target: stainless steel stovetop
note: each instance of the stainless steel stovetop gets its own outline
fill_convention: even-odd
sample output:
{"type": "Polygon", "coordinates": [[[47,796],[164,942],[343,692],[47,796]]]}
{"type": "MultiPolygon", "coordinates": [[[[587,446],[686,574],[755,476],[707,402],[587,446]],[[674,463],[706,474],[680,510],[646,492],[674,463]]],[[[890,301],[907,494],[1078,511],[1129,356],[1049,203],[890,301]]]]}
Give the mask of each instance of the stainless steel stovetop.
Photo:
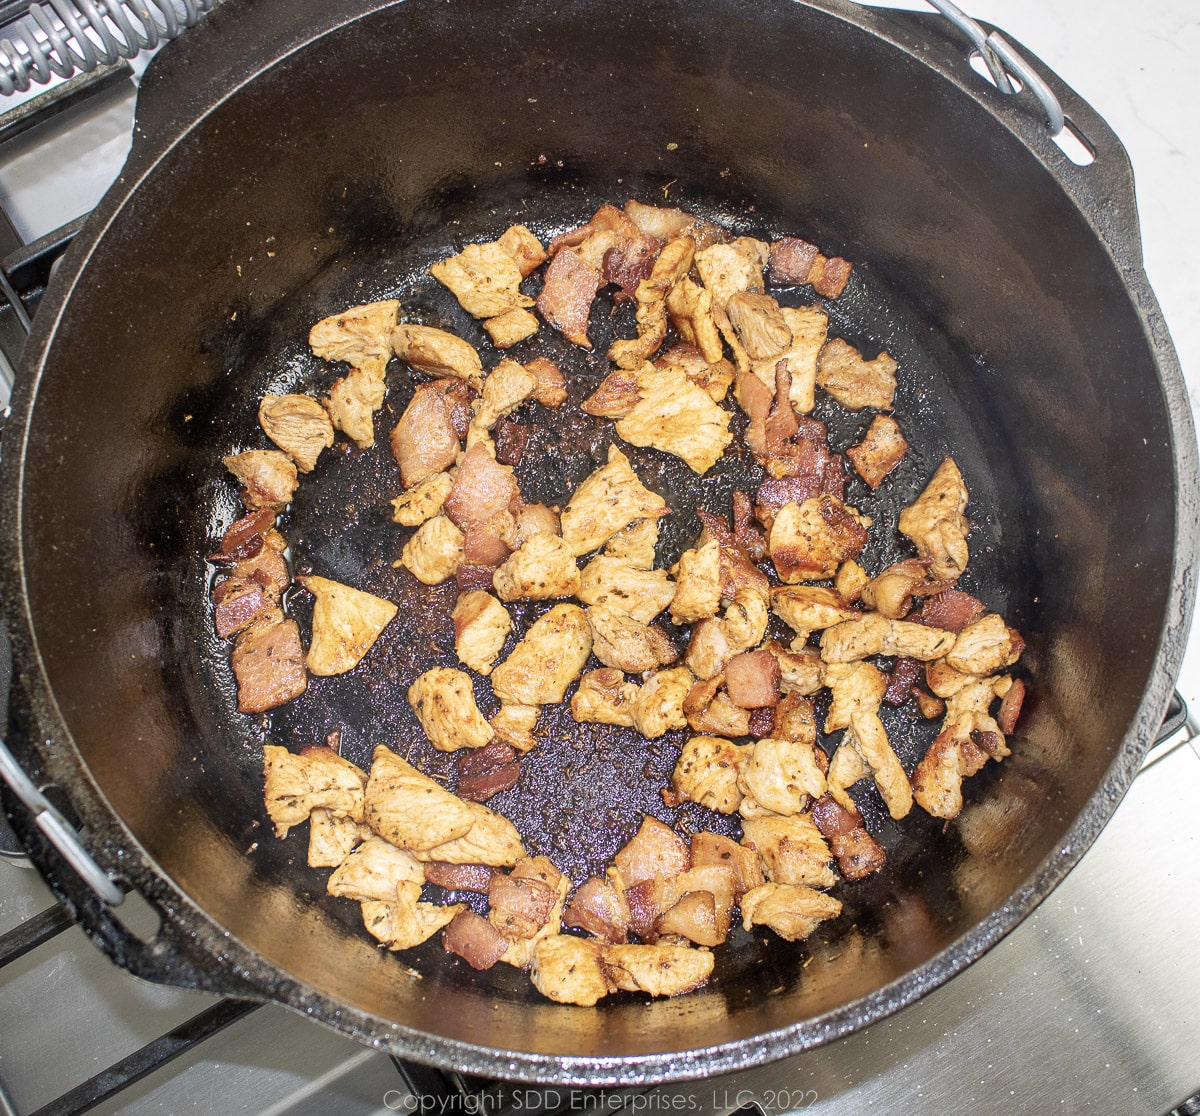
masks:
{"type": "MultiPolygon", "coordinates": [[[[0,857],[0,958],[11,957],[0,969],[0,1112],[111,1112],[330,1113],[648,1110],[723,1115],[754,1105],[768,1113],[869,1111],[933,1113],[1088,1112],[1153,1116],[1200,1109],[1200,803],[1200,727],[1191,721],[1152,752],[1123,804],[1090,852],[1051,897],[997,948],[947,985],[872,1028],[783,1063],[722,1078],[605,1096],[569,1090],[455,1093],[476,1083],[428,1079],[282,1008],[232,1009],[211,996],[150,986],[114,968],[74,927],[66,928],[35,871],[0,857]]],[[[1200,134],[1192,73],[1200,37],[1200,9],[1193,0],[1145,0],[1134,9],[1121,0],[972,0],[971,14],[994,23],[1051,63],[1109,122],[1125,142],[1137,173],[1147,268],[1176,341],[1195,408],[1200,390],[1200,210],[1191,199],[1200,173],[1200,134]]],[[[129,145],[133,83],[120,79],[85,104],[0,146],[0,199],[24,241],[32,241],[90,209],[116,176],[129,145]]],[[[1178,688],[1191,709],[1200,711],[1200,632],[1194,631],[1178,688]]],[[[924,8],[917,0],[892,6],[924,8]]]]}

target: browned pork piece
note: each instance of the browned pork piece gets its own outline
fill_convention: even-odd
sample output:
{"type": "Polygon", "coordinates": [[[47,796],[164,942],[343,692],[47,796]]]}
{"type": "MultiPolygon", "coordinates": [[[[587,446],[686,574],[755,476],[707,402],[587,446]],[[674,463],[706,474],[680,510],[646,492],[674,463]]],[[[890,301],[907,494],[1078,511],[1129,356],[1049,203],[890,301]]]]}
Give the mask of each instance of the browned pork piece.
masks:
{"type": "Polygon", "coordinates": [[[518,833],[509,821],[478,803],[465,801],[425,776],[388,748],[376,747],[365,797],[365,820],[376,833],[394,845],[411,852],[418,860],[493,866],[512,865],[525,854],[518,833]]]}
{"type": "Polygon", "coordinates": [[[780,669],[776,659],[769,650],[758,650],[751,652],[745,652],[732,656],[725,666],[725,685],[730,698],[735,704],[747,709],[754,709],[775,706],[779,700],[780,669]]]}
{"type": "Polygon", "coordinates": [[[497,567],[508,556],[509,549],[502,537],[511,528],[514,514],[522,505],[521,495],[511,467],[500,465],[484,443],[476,443],[460,458],[452,488],[443,506],[444,513],[463,533],[463,558],[468,563],[497,567]]]}
{"type": "Polygon", "coordinates": [[[867,612],[826,629],[821,638],[821,656],[826,663],[846,663],[879,655],[904,656],[926,661],[939,659],[952,652],[957,643],[954,633],[902,620],[891,620],[877,613],[867,612]]]}
{"type": "Polygon", "coordinates": [[[770,595],[772,612],[786,622],[797,634],[794,646],[802,647],[812,632],[823,630],[837,624],[857,619],[861,614],[847,603],[836,590],[820,586],[804,585],[774,586],[770,595]]]}
{"type": "Polygon", "coordinates": [[[575,557],[565,541],[556,534],[539,533],[531,536],[496,569],[493,579],[493,584],[497,597],[506,602],[521,600],[545,600],[579,595],[581,583],[580,574],[575,557]]]}
{"type": "Polygon", "coordinates": [[[505,358],[487,376],[467,434],[467,444],[469,448],[478,441],[485,440],[487,434],[501,418],[506,416],[533,396],[537,389],[538,379],[533,373],[514,361],[505,358]]]}
{"type": "Polygon", "coordinates": [[[421,864],[407,852],[397,848],[381,838],[372,836],[351,853],[336,869],[328,879],[326,890],[330,895],[363,901],[374,900],[384,902],[395,901],[399,887],[404,883],[414,883],[419,886],[424,883],[424,872],[421,864]]]}
{"type": "Polygon", "coordinates": [[[374,442],[374,415],[382,407],[387,389],[382,374],[354,366],[345,376],[334,381],[328,398],[321,401],[334,427],[347,435],[361,449],[373,448],[374,442]]]}
{"type": "Polygon", "coordinates": [[[668,513],[667,505],[661,496],[644,487],[630,465],[628,459],[615,445],[610,445],[607,464],[594,471],[575,491],[561,517],[561,534],[574,555],[581,556],[599,548],[621,530],[637,520],[659,517],[668,513]]]}
{"type": "Polygon", "coordinates": [[[986,608],[978,599],[960,590],[949,588],[925,598],[920,609],[908,617],[913,621],[927,624],[953,632],[960,632],[984,615],[986,608]]]}
{"type": "Polygon", "coordinates": [[[608,358],[620,368],[633,369],[641,367],[656,351],[664,341],[667,328],[666,300],[674,285],[687,274],[692,264],[696,243],[689,237],[685,236],[668,241],[659,252],[648,277],[638,282],[635,293],[637,338],[632,340],[617,340],[608,351],[608,358]]]}
{"type": "Polygon", "coordinates": [[[565,336],[572,343],[589,350],[593,347],[586,331],[592,303],[603,282],[601,270],[584,259],[572,248],[562,248],[554,256],[546,271],[544,284],[536,303],[538,311],[545,320],[565,336]]]}
{"type": "Polygon", "coordinates": [[[770,555],[781,580],[788,583],[833,577],[842,562],[857,557],[865,547],[872,520],[833,496],[823,495],[804,500],[801,504],[789,503],[780,508],[772,523],[769,540],[770,555]]]}
{"type": "Polygon", "coordinates": [[[536,236],[525,225],[515,225],[509,227],[495,242],[516,262],[523,277],[529,277],[547,258],[547,253],[536,236]]]}
{"type": "Polygon", "coordinates": [[[395,354],[417,371],[436,379],[447,378],[462,380],[477,392],[483,387],[483,371],[478,353],[468,342],[448,332],[433,327],[402,323],[392,332],[392,344],[395,354]]]}
{"type": "Polygon", "coordinates": [[[580,929],[614,944],[625,943],[628,939],[631,917],[620,872],[610,867],[603,878],[591,877],[578,887],[564,910],[562,921],[565,926],[580,929]]]}
{"type": "Polygon", "coordinates": [[[952,647],[945,655],[946,664],[960,673],[982,676],[990,675],[1016,663],[1024,648],[1024,640],[1015,630],[1007,627],[1002,617],[993,613],[985,616],[959,631],[952,647]]]}
{"type": "MultiPolygon", "coordinates": [[[[929,560],[921,558],[909,558],[888,566],[862,588],[861,597],[864,604],[890,619],[900,619],[909,615],[916,597],[927,597],[940,593],[949,587],[950,582],[932,579],[929,573],[929,560]]],[[[909,617],[916,622],[918,617],[909,617]]],[[[942,627],[932,623],[931,627],[942,627]]],[[[930,623],[927,619],[920,622],[930,623]]]]}
{"type": "Polygon", "coordinates": [[[587,609],[587,616],[593,639],[592,652],[603,665],[629,673],[644,673],[678,660],[678,651],[660,628],[638,622],[626,613],[606,605],[595,605],[587,609]]]}
{"type": "Polygon", "coordinates": [[[941,463],[926,487],[914,503],[901,512],[898,523],[899,530],[916,544],[920,556],[929,561],[931,574],[938,579],[954,580],[962,574],[968,564],[969,556],[966,538],[969,531],[969,524],[964,514],[969,498],[961,473],[952,458],[947,457],[941,463]]]}
{"type": "Polygon", "coordinates": [[[882,482],[902,461],[909,447],[897,423],[890,416],[876,415],[862,442],[848,449],[846,455],[861,478],[873,489],[878,489],[882,482]]]}
{"type": "Polygon", "coordinates": [[[474,393],[469,386],[459,380],[444,379],[419,385],[391,435],[391,449],[400,468],[402,484],[409,489],[441,473],[454,464],[460,450],[462,434],[454,419],[464,417],[469,420],[474,393]]]}
{"type": "MultiPolygon", "coordinates": [[[[400,559],[392,564],[406,568],[424,585],[439,585],[454,575],[462,563],[464,552],[464,534],[445,514],[438,514],[423,523],[403,547],[400,559]]],[[[490,584],[492,568],[486,566],[487,574],[486,582],[490,584]]]]}
{"type": "Polygon", "coordinates": [[[721,549],[718,540],[712,539],[702,546],[684,551],[671,573],[675,580],[675,593],[670,606],[671,619],[676,624],[684,624],[715,616],[721,605],[721,549]]]}
{"type": "Polygon", "coordinates": [[[871,361],[864,360],[859,352],[842,339],[832,339],[825,344],[818,357],[816,383],[846,408],[856,410],[864,408],[891,409],[895,396],[897,362],[884,351],[871,361]]]}
{"type": "Polygon", "coordinates": [[[264,802],[277,837],[284,838],[290,828],[307,820],[314,809],[323,809],[333,816],[359,823],[364,822],[366,774],[353,764],[337,755],[333,750],[322,746],[306,747],[296,754],[276,745],[266,744],[263,750],[264,786],[264,802]]]}
{"type": "Polygon", "coordinates": [[[487,865],[455,864],[437,861],[425,861],[423,865],[426,881],[447,890],[470,891],[487,895],[491,880],[500,870],[487,865]]]}
{"type": "Polygon", "coordinates": [[[681,874],[691,865],[688,847],[676,832],[653,817],[644,817],[636,834],[614,855],[613,862],[626,889],[659,876],[670,878],[681,874]]]}
{"type": "Polygon", "coordinates": [[[664,800],[668,806],[675,807],[686,801],[692,801],[719,813],[735,813],[741,804],[743,794],[739,786],[740,771],[749,758],[751,746],[739,746],[726,739],[704,736],[696,736],[687,741],[682,750],[671,778],[671,789],[662,791],[664,800]]]}
{"type": "Polygon", "coordinates": [[[646,204],[630,198],[624,205],[624,213],[638,228],[643,234],[664,241],[683,235],[691,236],[696,242],[698,249],[729,240],[732,234],[723,226],[688,213],[676,207],[661,207],[646,204]]]}
{"type": "Polygon", "coordinates": [[[448,472],[440,472],[415,485],[391,501],[393,521],[404,526],[417,527],[440,513],[453,484],[453,475],[448,472]]]}
{"type": "Polygon", "coordinates": [[[358,844],[373,836],[368,827],[348,817],[336,815],[324,807],[315,807],[310,814],[310,834],[306,863],[311,867],[335,868],[341,864],[358,844]]]}
{"type": "Polygon", "coordinates": [[[839,257],[828,258],[821,253],[817,246],[796,237],[784,237],[771,242],[768,266],[768,282],[773,286],[812,285],[817,294],[836,299],[841,295],[850,277],[852,268],[848,261],[839,257]]]}
{"type": "Polygon", "coordinates": [[[535,390],[534,399],[545,407],[556,408],[566,402],[567,396],[564,377],[556,365],[546,358],[538,357],[526,363],[524,367],[535,376],[537,385],[535,390]]]}
{"type": "Polygon", "coordinates": [[[829,841],[831,850],[837,859],[839,872],[848,881],[858,880],[881,870],[886,862],[886,851],[867,831],[857,810],[849,810],[827,793],[812,808],[812,818],[818,829],[829,841]]]}
{"type": "Polygon", "coordinates": [[[260,713],[282,705],[305,692],[307,685],[304,650],[301,642],[299,628],[295,621],[281,619],[281,614],[259,618],[237,636],[230,660],[238,689],[238,711],[246,713],[260,713]]]}
{"type": "Polygon", "coordinates": [[[512,628],[512,621],[507,611],[495,598],[485,591],[479,590],[459,594],[452,616],[454,624],[456,653],[463,664],[483,675],[489,674],[512,628]]]}
{"type": "Polygon", "coordinates": [[[419,901],[420,887],[414,883],[405,883],[400,885],[396,902],[363,901],[361,905],[364,924],[369,933],[393,951],[410,949],[429,939],[464,909],[462,904],[443,906],[419,901]]]}
{"type": "Polygon", "coordinates": [[[444,930],[442,941],[444,949],[461,957],[476,970],[486,970],[495,965],[511,945],[509,940],[485,918],[468,909],[460,911],[444,930]]]}
{"type": "Polygon", "coordinates": [[[901,656],[896,659],[892,670],[888,675],[888,685],[883,699],[885,704],[896,707],[903,705],[910,695],[922,671],[922,661],[916,658],[901,656]]]}
{"type": "Polygon", "coordinates": [[[300,472],[307,473],[312,471],[322,450],[334,444],[334,430],[327,412],[318,400],[303,394],[288,394],[281,396],[267,395],[261,400],[258,415],[259,424],[273,443],[292,458],[300,472]]]}
{"type": "Polygon", "coordinates": [[[537,317],[526,309],[515,308],[504,313],[488,319],[482,323],[494,346],[499,349],[507,349],[535,335],[540,325],[537,317]]]}
{"type": "Polygon", "coordinates": [[[316,356],[329,361],[344,361],[381,383],[386,365],[392,354],[392,332],[396,325],[399,307],[398,300],[384,300],[354,307],[321,320],[309,332],[309,345],[316,356]]]}
{"type": "Polygon", "coordinates": [[[464,748],[481,748],[493,738],[494,732],[477,708],[470,676],[453,668],[435,667],[418,676],[408,687],[407,699],[427,737],[438,751],[454,751],[464,748]]]}
{"type": "Polygon", "coordinates": [[[306,661],[311,674],[326,676],[344,673],[354,668],[367,652],[397,613],[397,605],[371,594],[322,577],[310,576],[299,579],[301,585],[316,598],[313,614],[312,639],[306,661]]]}
{"type": "Polygon", "coordinates": [[[539,942],[533,952],[529,978],[540,993],[555,1002],[583,1006],[593,1006],[601,999],[618,990],[601,964],[602,944],[593,940],[560,934],[539,942]]]}
{"type": "MultiPolygon", "coordinates": [[[[654,558],[652,543],[648,561],[612,552],[612,546],[625,532],[620,532],[607,546],[604,553],[591,560],[581,573],[580,587],[576,595],[586,605],[606,605],[624,612],[641,623],[648,623],[672,603],[676,590],[666,571],[651,569],[654,558]]],[[[657,537],[657,527],[653,520],[642,520],[643,524],[649,525],[657,537]]]]}
{"type": "Polygon", "coordinates": [[[750,369],[769,390],[775,386],[775,369],[780,360],[787,360],[791,380],[786,395],[795,410],[806,415],[814,409],[818,356],[827,338],[828,316],[819,306],[808,306],[796,308],[782,307],[780,312],[788,331],[788,338],[782,350],[774,356],[750,361],[750,369]]]}
{"type": "Polygon", "coordinates": [[[584,673],[571,700],[571,715],[578,723],[595,723],[634,727],[636,706],[640,691],[637,685],[627,680],[621,670],[606,667],[584,673]]]}
{"type": "Polygon", "coordinates": [[[835,918],[841,913],[842,903],[835,898],[809,887],[786,885],[769,882],[743,896],[741,905],[744,928],[748,930],[757,925],[766,926],[782,938],[791,941],[801,940],[811,935],[821,921],[835,918]]]}
{"type": "Polygon", "coordinates": [[[501,961],[522,969],[529,968],[538,943],[559,933],[562,925],[562,915],[571,882],[544,856],[519,859],[508,876],[500,875],[494,878],[489,889],[489,921],[509,939],[510,945],[501,957],[501,961]]]}
{"type": "Polygon", "coordinates": [[[810,742],[763,737],[748,747],[749,754],[739,772],[738,785],[744,796],[738,810],[745,819],[769,815],[790,816],[801,812],[826,793],[826,777],[816,757],[817,746],[810,742]]]}
{"type": "Polygon", "coordinates": [[[724,737],[736,737],[748,735],[750,731],[751,712],[734,703],[723,689],[725,678],[723,673],[710,679],[699,681],[693,686],[683,704],[683,709],[690,728],[701,735],[724,737]]]}
{"type": "Polygon", "coordinates": [[[533,305],[533,300],[520,292],[519,286],[525,274],[521,265],[508,248],[515,248],[525,262],[534,256],[531,250],[537,239],[522,226],[525,236],[509,231],[508,240],[468,245],[458,254],[429,267],[429,273],[451,291],[465,310],[477,318],[492,318],[533,305]]]}
{"type": "Polygon", "coordinates": [[[498,740],[494,740],[478,750],[463,752],[458,758],[456,767],[458,771],[457,793],[460,797],[473,802],[482,802],[516,784],[520,776],[520,767],[515,749],[498,740]]]}
{"type": "Polygon", "coordinates": [[[279,509],[290,502],[298,484],[297,468],[288,455],[277,450],[251,450],[223,458],[224,465],[242,484],[242,501],[249,510],[265,508],[279,509]]]}
{"type": "Polygon", "coordinates": [[[562,701],[568,685],[578,677],[592,649],[591,631],[584,610],[573,604],[558,604],[534,622],[504,662],[495,668],[492,675],[493,691],[504,705],[537,706],[562,701]]]}
{"type": "Polygon", "coordinates": [[[766,816],[744,819],[742,844],[757,851],[767,879],[776,883],[821,888],[832,887],[837,881],[832,865],[833,857],[827,843],[809,814],[800,812],[789,816],[766,816]]]}

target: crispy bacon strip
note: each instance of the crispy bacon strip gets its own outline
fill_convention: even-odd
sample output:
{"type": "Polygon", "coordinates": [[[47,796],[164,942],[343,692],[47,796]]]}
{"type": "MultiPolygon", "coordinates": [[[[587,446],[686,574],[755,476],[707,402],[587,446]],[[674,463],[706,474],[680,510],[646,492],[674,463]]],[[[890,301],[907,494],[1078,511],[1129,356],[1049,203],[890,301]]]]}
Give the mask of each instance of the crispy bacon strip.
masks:
{"type": "Polygon", "coordinates": [[[424,862],[424,875],[427,882],[448,890],[473,892],[487,894],[492,878],[499,873],[499,869],[487,865],[455,864],[438,861],[424,862]]]}
{"type": "Polygon", "coordinates": [[[845,808],[827,793],[813,806],[812,817],[817,827],[829,842],[842,876],[849,881],[861,879],[882,869],[886,862],[886,850],[865,829],[860,815],[845,808]]]}
{"type": "Polygon", "coordinates": [[[917,679],[922,673],[923,663],[915,658],[901,657],[896,660],[892,671],[888,676],[888,685],[883,699],[885,703],[891,706],[901,706],[907,700],[917,679]]]}
{"type": "Polygon", "coordinates": [[[443,932],[442,943],[445,950],[461,957],[476,970],[486,970],[495,965],[510,946],[510,941],[486,919],[470,910],[465,910],[458,913],[443,932]]]}
{"type": "Polygon", "coordinates": [[[925,599],[920,609],[906,618],[912,621],[952,632],[960,632],[985,614],[986,608],[978,598],[956,589],[947,589],[941,593],[925,599]]]}

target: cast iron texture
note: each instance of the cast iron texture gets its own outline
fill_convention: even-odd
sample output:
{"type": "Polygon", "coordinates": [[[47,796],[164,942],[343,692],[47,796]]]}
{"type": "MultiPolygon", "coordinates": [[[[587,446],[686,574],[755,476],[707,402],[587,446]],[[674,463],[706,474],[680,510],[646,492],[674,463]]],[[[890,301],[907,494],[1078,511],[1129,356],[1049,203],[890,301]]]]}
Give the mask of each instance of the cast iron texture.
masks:
{"type": "MultiPolygon", "coordinates": [[[[55,786],[86,825],[96,857],[164,913],[160,936],[143,944],[59,871],[50,879],[100,945],[130,970],[154,979],[280,1001],[395,1053],[483,1074],[547,1082],[631,1083],[718,1073],[784,1056],[869,1023],[948,978],[1013,928],[1074,864],[1115,808],[1162,716],[1189,624],[1196,539],[1195,439],[1175,358],[1141,267],[1128,162],[1104,124],[1061,83],[1051,83],[1100,158],[1085,172],[1066,161],[1023,107],[979,84],[939,22],[839,3],[547,3],[228,3],[167,51],[146,77],[131,163],[71,252],[37,322],[3,449],[4,594],[17,662],[10,744],[38,780],[55,786]],[[589,1012],[545,1004],[514,971],[469,976],[434,944],[403,959],[380,955],[303,865],[303,841],[275,842],[261,824],[260,727],[230,714],[203,608],[205,545],[234,508],[218,457],[245,440],[263,391],[324,385],[330,377],[297,343],[308,323],[338,307],[410,287],[417,251],[490,236],[516,218],[545,233],[583,218],[597,202],[666,191],[672,201],[764,231],[795,231],[856,262],[859,276],[837,324],[855,342],[896,352],[906,367],[902,416],[929,459],[952,446],[973,490],[980,588],[1026,633],[1033,701],[1011,759],[974,781],[961,819],[922,847],[891,833],[895,871],[843,896],[861,907],[818,940],[798,948],[746,937],[702,994],[652,1005],[618,1000],[589,1012]]],[[[336,574],[344,557],[318,539],[310,560],[336,574]]],[[[383,545],[377,510],[367,512],[363,546],[383,545]]],[[[53,863],[36,834],[23,832],[37,862],[53,863]]]]}

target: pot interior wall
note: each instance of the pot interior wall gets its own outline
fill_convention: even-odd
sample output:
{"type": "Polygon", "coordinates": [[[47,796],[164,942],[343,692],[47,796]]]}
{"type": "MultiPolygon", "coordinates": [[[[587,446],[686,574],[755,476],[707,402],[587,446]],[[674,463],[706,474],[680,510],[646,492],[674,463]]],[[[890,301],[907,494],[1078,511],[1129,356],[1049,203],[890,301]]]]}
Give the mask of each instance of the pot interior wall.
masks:
{"type": "MultiPolygon", "coordinates": [[[[147,177],[100,241],[58,327],[40,383],[27,451],[22,536],[30,608],[46,673],[75,743],[106,798],[161,869],[218,922],[282,970],[360,1009],[405,1026],[483,1046],[600,1057],[689,1050],[775,1031],[848,1003],[916,967],[998,910],[1077,818],[1116,755],[1150,675],[1168,598],[1174,491],[1165,406],[1135,310],[1102,246],[1040,165],[981,109],[914,61],[828,14],[788,3],[489,4],[409,0],[293,55],[228,98],[147,177]],[[844,891],[848,916],[805,946],[742,937],[707,990],[675,1002],[614,1002],[593,1013],[549,1006],[511,969],[476,976],[432,943],[404,962],[378,954],[358,927],[354,904],[323,897],[323,875],[304,868],[304,831],[276,843],[262,818],[259,753],[265,725],[236,715],[206,608],[204,554],[235,509],[221,455],[254,444],[256,402],[265,391],[326,389],[335,372],[305,352],[307,324],[344,306],[408,289],[428,259],[521,219],[545,237],[628,195],[696,209],[757,233],[798,233],[856,262],[855,287],[833,310],[839,331],[871,352],[884,347],[902,360],[898,418],[917,449],[895,494],[898,504],[914,496],[943,452],[956,453],[972,493],[974,585],[1027,636],[1032,697],[1010,760],[973,780],[963,816],[946,831],[917,817],[886,831],[894,862],[883,877],[844,891]]],[[[373,542],[365,564],[384,577],[401,535],[386,535],[387,473],[377,474],[313,550],[331,573],[354,559],[355,528],[373,542]]],[[[314,744],[317,725],[294,715],[280,742],[314,744]]],[[[361,716],[353,739],[365,761],[376,721],[361,716]]]]}

